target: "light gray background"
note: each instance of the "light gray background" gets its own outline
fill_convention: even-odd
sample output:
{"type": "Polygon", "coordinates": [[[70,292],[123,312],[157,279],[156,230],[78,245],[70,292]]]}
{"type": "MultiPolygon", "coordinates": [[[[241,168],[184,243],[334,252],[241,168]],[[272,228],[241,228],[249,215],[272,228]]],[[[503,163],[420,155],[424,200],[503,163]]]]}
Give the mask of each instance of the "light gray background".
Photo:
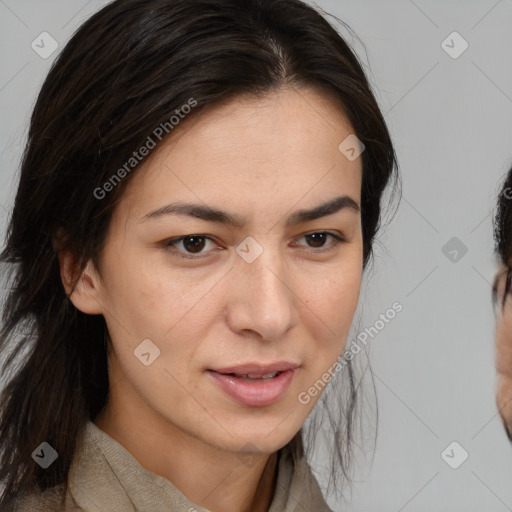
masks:
{"type": "MultiPolygon", "coordinates": [[[[471,512],[498,512],[512,510],[512,449],[504,434],[495,405],[493,318],[490,297],[494,269],[492,231],[492,213],[500,181],[512,162],[512,4],[511,0],[449,1],[417,0],[320,0],[317,5],[348,23],[366,45],[366,53],[358,42],[348,38],[366,63],[398,152],[403,180],[403,197],[398,211],[376,249],[376,262],[363,294],[360,327],[369,327],[397,300],[404,308],[369,344],[379,400],[379,433],[374,461],[361,457],[351,501],[344,505],[330,502],[335,511],[372,512],[471,512]],[[469,453],[469,458],[457,469],[450,468],[441,457],[441,452],[455,440],[469,453]],[[455,30],[470,44],[467,50],[455,60],[440,45],[455,30]],[[453,236],[468,249],[453,262],[441,250],[453,236]]],[[[0,99],[2,122],[0,126],[0,228],[4,233],[6,214],[12,203],[17,169],[25,138],[31,107],[55,54],[44,60],[31,49],[30,43],[45,30],[63,46],[80,23],[107,2],[79,0],[0,0],[0,99]]],[[[454,51],[461,45],[454,39],[454,51]]]]}

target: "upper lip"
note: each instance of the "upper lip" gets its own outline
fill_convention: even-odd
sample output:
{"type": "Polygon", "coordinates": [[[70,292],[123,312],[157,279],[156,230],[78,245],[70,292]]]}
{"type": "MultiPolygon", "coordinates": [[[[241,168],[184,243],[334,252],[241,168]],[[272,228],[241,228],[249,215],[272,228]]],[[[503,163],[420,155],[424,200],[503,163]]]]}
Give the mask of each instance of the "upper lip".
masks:
{"type": "Polygon", "coordinates": [[[212,368],[213,371],[223,374],[232,374],[246,375],[248,374],[260,376],[276,372],[281,372],[289,370],[293,370],[299,367],[298,364],[290,362],[277,362],[269,364],[249,363],[235,366],[219,368],[212,368]]]}

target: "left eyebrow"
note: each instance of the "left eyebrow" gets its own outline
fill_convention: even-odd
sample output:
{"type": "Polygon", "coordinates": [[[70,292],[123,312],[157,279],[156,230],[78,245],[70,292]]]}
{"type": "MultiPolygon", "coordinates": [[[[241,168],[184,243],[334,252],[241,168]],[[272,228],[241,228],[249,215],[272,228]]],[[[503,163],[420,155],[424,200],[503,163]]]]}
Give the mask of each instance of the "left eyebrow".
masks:
{"type": "MultiPolygon", "coordinates": [[[[160,217],[166,215],[184,215],[212,222],[216,222],[234,227],[241,228],[245,225],[245,220],[241,217],[235,214],[217,209],[212,207],[199,204],[185,203],[178,202],[169,204],[150,212],[143,217],[143,221],[160,217]]],[[[357,213],[361,212],[357,202],[349,196],[344,195],[333,199],[311,209],[305,209],[294,212],[287,220],[287,226],[294,226],[333,214],[345,209],[351,210],[357,213]]]]}
{"type": "Polygon", "coordinates": [[[344,209],[349,209],[359,214],[360,208],[356,201],[350,197],[345,195],[333,199],[312,209],[306,210],[300,210],[292,214],[287,221],[287,226],[293,226],[304,223],[336,213],[344,209]]]}

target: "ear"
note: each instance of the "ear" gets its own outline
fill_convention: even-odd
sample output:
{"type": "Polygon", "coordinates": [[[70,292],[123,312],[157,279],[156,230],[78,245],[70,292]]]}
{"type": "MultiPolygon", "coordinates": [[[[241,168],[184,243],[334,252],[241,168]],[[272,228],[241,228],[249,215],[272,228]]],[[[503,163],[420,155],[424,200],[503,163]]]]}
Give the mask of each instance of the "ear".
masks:
{"type": "Polygon", "coordinates": [[[60,273],[64,288],[71,301],[77,309],[84,313],[94,315],[103,313],[103,309],[101,305],[101,289],[99,275],[92,262],[88,261],[84,269],[79,276],[77,276],[76,265],[74,256],[71,251],[67,249],[62,249],[58,254],[60,269],[60,273]]]}

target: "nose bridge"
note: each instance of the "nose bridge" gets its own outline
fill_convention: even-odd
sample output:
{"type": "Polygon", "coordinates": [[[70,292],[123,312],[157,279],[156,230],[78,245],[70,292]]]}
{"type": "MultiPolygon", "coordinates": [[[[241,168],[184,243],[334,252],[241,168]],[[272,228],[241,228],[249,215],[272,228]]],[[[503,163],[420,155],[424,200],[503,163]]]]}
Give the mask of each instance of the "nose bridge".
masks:
{"type": "MultiPolygon", "coordinates": [[[[278,244],[268,244],[261,246],[261,253],[250,263],[244,258],[243,253],[235,264],[234,278],[238,284],[239,293],[235,294],[237,298],[236,303],[231,304],[231,318],[235,329],[249,329],[257,332],[266,338],[277,338],[283,335],[290,327],[294,320],[295,297],[292,292],[293,286],[289,278],[291,274],[286,268],[284,257],[278,244]]],[[[242,249],[248,247],[241,243],[242,249]]],[[[255,248],[249,247],[249,252],[255,248]]]]}

